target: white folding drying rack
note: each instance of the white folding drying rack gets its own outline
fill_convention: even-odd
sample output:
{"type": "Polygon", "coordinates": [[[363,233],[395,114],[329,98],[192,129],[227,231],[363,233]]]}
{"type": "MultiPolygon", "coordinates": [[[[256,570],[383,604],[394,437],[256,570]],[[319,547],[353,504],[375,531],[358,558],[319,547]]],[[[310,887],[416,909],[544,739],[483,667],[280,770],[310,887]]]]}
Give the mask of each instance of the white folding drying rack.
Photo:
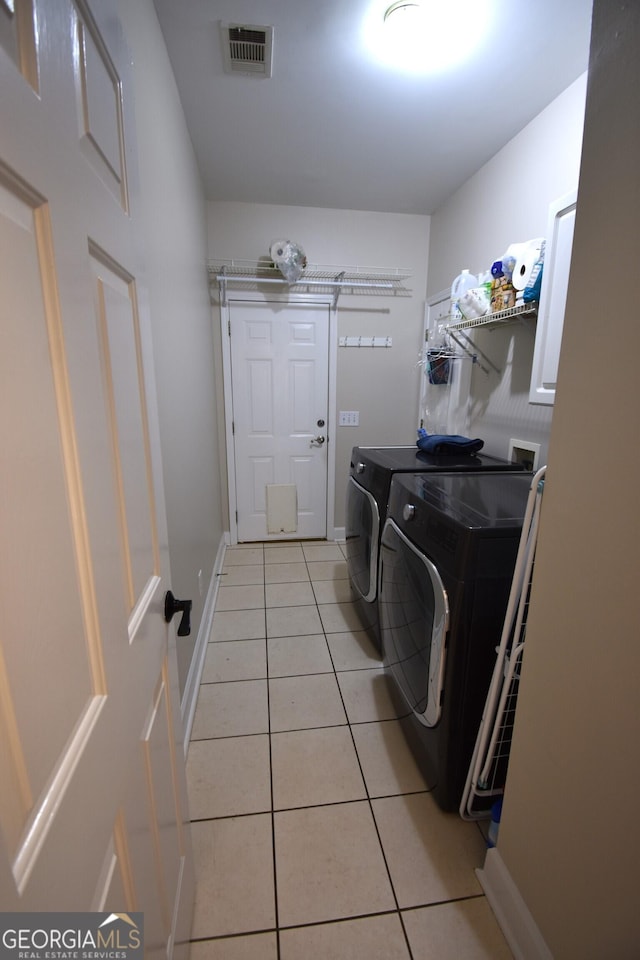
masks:
{"type": "Polygon", "coordinates": [[[490,816],[492,804],[503,794],[506,779],[524,648],[531,581],[533,571],[539,519],[546,467],[541,467],[532,479],[506,613],[495,665],[460,806],[460,815],[467,820],[483,819],[490,816]]]}

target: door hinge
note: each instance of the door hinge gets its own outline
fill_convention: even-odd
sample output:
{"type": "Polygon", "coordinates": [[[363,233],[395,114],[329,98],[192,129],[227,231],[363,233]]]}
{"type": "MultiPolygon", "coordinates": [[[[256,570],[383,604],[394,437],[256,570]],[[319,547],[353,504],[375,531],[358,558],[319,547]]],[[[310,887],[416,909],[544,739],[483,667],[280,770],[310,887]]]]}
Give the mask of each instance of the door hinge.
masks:
{"type": "Polygon", "coordinates": [[[232,435],[235,435],[235,424],[233,420],[231,425],[232,429],[232,435]]]}
{"type": "Polygon", "coordinates": [[[228,335],[231,336],[231,323],[229,318],[228,323],[228,335]]]}
{"type": "Polygon", "coordinates": [[[238,523],[238,512],[236,509],[235,514],[236,526],[238,523]]]}

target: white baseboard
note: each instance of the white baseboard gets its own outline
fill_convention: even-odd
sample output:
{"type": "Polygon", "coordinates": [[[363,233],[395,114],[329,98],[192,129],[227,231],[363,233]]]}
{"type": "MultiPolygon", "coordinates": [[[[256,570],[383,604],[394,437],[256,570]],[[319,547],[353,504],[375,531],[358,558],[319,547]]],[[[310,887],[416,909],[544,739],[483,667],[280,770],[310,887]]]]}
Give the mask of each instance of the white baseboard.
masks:
{"type": "Polygon", "coordinates": [[[227,543],[224,534],[220,541],[214,565],[192,658],[181,703],[181,708],[184,737],[184,750],[185,758],[188,750],[202,672],[213,621],[222,567],[227,543]]]}
{"type": "Polygon", "coordinates": [[[487,850],[484,867],[476,871],[477,876],[505,938],[516,960],[553,960],[553,956],[537,926],[535,921],[501,857],[497,847],[487,850]]]}
{"type": "Polygon", "coordinates": [[[333,531],[333,540],[338,541],[345,541],[346,535],[346,527],[335,527],[333,531]]]}

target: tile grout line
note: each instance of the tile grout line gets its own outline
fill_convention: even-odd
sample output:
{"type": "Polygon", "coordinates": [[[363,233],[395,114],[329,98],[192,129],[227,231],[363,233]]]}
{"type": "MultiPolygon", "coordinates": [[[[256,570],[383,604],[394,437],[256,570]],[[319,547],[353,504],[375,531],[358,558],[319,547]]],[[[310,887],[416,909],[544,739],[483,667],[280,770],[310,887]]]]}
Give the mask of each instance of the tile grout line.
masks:
{"type": "MultiPolygon", "coordinates": [[[[410,959],[413,960],[413,953],[403,917],[403,912],[400,906],[380,834],[378,825],[373,807],[373,802],[362,766],[353,731],[353,725],[349,718],[339,682],[330,646],[325,631],[325,636],[338,687],[347,719],[349,730],[357,760],[363,781],[374,826],[396,906],[396,910],[401,926],[410,959]]],[[[482,898],[483,894],[481,893],[473,896],[454,898],[441,903],[454,902],[470,899],[482,898]]],[[[422,791],[410,791],[391,796],[406,796],[423,794],[428,794],[430,790],[426,789],[422,791]]],[[[406,909],[416,909],[439,905],[431,903],[422,905],[421,907],[415,906],[406,909]]]]}
{"type": "MultiPolygon", "coordinates": [[[[309,803],[298,806],[293,806],[274,808],[275,813],[293,813],[306,810],[314,810],[324,806],[338,807],[370,800],[382,800],[408,796],[419,796],[430,793],[427,789],[417,791],[411,791],[401,794],[385,794],[371,798],[367,797],[344,800],[333,800],[318,804],[309,803]]],[[[248,812],[197,817],[191,817],[191,823],[219,821],[232,818],[239,819],[269,812],[268,809],[254,810],[248,812]]],[[[302,732],[320,729],[339,729],[334,725],[333,727],[311,728],[304,728],[302,732]]],[[[280,733],[288,733],[292,731],[273,731],[276,736],[280,733]]],[[[348,725],[340,725],[341,728],[348,725]]],[[[261,736],[259,735],[247,735],[251,736],[261,736]]]]}
{"type": "MultiPolygon", "coordinates": [[[[361,918],[383,915],[397,915],[399,920],[410,960],[414,959],[401,911],[374,813],[370,794],[356,745],[351,722],[349,718],[343,694],[338,680],[337,671],[325,627],[320,613],[319,606],[309,567],[309,562],[306,557],[303,550],[303,557],[315,599],[315,604],[327,649],[332,666],[332,670],[346,719],[346,724],[339,725],[348,727],[355,755],[377,838],[395,905],[395,910],[361,914],[361,918]]],[[[350,917],[331,919],[321,922],[326,924],[350,921],[358,918],[350,917]]],[[[278,921],[278,960],[280,956],[280,926],[278,921]]],[[[271,767],[272,809],[274,805],[273,796],[273,772],[271,767]]],[[[319,925],[315,923],[294,925],[300,927],[319,925]]],[[[274,873],[275,871],[275,826],[273,839],[274,845],[274,873]]],[[[271,732],[270,728],[271,720],[269,715],[270,745],[270,758],[271,756],[271,732]]],[[[308,805],[306,809],[314,809],[316,805],[308,805]]],[[[333,806],[337,804],[324,804],[321,806],[333,806]]],[[[414,791],[419,794],[428,791],[414,791]]],[[[277,902],[277,884],[276,886],[276,904],[277,902]]],[[[342,801],[346,804],[353,801],[342,801]]]]}
{"type": "MultiPolygon", "coordinates": [[[[394,916],[399,912],[395,907],[388,910],[379,910],[373,913],[366,913],[356,914],[344,917],[282,925],[279,929],[283,931],[299,930],[316,927],[327,926],[385,916],[394,916]]],[[[253,930],[191,938],[191,943],[221,942],[277,932],[272,926],[253,930]]],[[[415,912],[421,910],[440,907],[446,904],[462,903],[485,899],[483,893],[462,896],[440,901],[435,901],[425,904],[418,904],[403,908],[403,912],[415,912]]]]}
{"type": "Polygon", "coordinates": [[[361,762],[343,694],[338,679],[332,652],[325,631],[325,638],[334,670],[334,675],[347,721],[348,728],[365,792],[367,802],[371,816],[390,887],[396,908],[394,912],[398,917],[410,960],[413,960],[413,954],[403,918],[395,888],[377,823],[368,785],[361,762]]]}
{"type": "Polygon", "coordinates": [[[274,792],[273,767],[273,754],[271,720],[271,711],[269,673],[269,652],[267,620],[267,610],[266,557],[263,544],[263,571],[265,626],[265,660],[267,703],[269,765],[270,809],[273,880],[274,915],[276,946],[276,959],[280,960],[281,955],[277,867],[274,792]]]}
{"type": "MultiPolygon", "coordinates": [[[[410,959],[413,960],[413,953],[402,915],[398,898],[380,834],[371,799],[371,795],[361,762],[353,732],[353,728],[338,678],[338,674],[326,631],[322,625],[325,640],[333,668],[333,672],[345,715],[347,719],[347,725],[349,729],[349,734],[362,780],[370,813],[384,865],[396,908],[393,912],[397,915],[410,959]]],[[[375,914],[368,914],[365,916],[375,916],[375,914]]]]}

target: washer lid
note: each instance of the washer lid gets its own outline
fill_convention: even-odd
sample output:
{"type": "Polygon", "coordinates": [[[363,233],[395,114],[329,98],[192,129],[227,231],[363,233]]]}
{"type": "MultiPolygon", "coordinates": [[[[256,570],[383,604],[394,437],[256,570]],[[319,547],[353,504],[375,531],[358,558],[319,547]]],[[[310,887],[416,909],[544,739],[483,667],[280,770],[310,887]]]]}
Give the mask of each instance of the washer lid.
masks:
{"type": "Polygon", "coordinates": [[[471,454],[459,453],[444,456],[426,453],[413,444],[412,446],[383,447],[354,447],[352,454],[352,463],[362,462],[366,465],[381,467],[394,472],[423,472],[438,471],[450,472],[467,471],[471,472],[488,471],[504,471],[523,472],[523,466],[483,453],[471,454]]]}
{"type": "Polygon", "coordinates": [[[493,529],[521,527],[533,474],[528,472],[514,473],[498,473],[489,472],[476,474],[454,473],[449,474],[437,473],[410,475],[398,475],[393,479],[394,488],[403,487],[395,496],[414,505],[417,514],[434,511],[467,528],[493,529]]]}

